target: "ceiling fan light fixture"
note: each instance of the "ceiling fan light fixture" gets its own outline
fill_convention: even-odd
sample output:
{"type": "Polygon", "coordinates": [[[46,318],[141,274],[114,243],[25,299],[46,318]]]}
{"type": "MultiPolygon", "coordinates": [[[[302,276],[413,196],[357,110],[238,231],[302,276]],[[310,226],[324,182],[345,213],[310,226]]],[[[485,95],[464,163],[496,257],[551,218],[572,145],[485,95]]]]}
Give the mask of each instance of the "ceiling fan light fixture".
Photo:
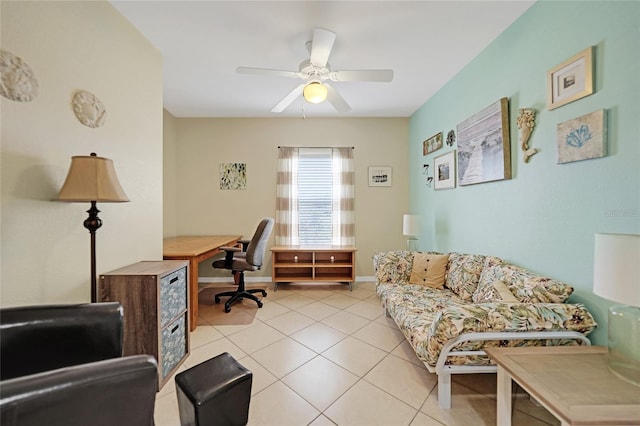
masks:
{"type": "Polygon", "coordinates": [[[317,81],[313,81],[308,84],[304,87],[303,94],[304,99],[309,103],[318,104],[326,100],[328,91],[326,86],[321,83],[317,81]]]}

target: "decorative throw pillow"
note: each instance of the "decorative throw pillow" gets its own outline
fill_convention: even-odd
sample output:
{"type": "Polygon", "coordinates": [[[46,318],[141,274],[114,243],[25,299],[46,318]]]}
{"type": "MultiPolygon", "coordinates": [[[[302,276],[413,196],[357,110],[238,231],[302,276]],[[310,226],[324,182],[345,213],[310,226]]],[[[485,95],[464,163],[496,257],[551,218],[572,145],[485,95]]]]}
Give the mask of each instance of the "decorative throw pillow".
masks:
{"type": "Polygon", "coordinates": [[[412,271],[410,276],[409,283],[424,285],[433,288],[441,288],[444,286],[445,276],[449,255],[440,255],[421,253],[415,253],[414,255],[412,271]]]}
{"type": "Polygon", "coordinates": [[[495,302],[518,303],[519,301],[511,292],[507,286],[503,281],[495,281],[488,285],[481,283],[479,284],[477,289],[473,296],[474,303],[488,303],[495,302]]]}
{"type": "MultiPolygon", "coordinates": [[[[522,303],[564,303],[573,291],[573,287],[567,284],[557,280],[538,275],[530,270],[511,264],[505,262],[500,264],[485,265],[480,278],[479,288],[489,286],[496,281],[502,281],[509,289],[512,294],[522,303]]],[[[477,301],[477,291],[473,299],[477,301]]]]}
{"type": "Polygon", "coordinates": [[[449,267],[446,275],[445,286],[462,298],[466,300],[471,300],[474,293],[478,285],[479,280],[483,267],[485,256],[483,255],[463,254],[454,252],[449,254],[449,267]]]}

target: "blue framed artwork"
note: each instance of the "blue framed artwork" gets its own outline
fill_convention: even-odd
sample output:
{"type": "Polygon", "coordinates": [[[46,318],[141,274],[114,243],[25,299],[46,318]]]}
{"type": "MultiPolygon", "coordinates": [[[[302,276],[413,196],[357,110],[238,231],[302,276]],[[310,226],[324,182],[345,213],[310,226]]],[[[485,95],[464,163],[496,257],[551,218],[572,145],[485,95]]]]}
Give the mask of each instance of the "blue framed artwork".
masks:
{"type": "Polygon", "coordinates": [[[588,159],[604,157],[606,153],[605,141],[606,139],[606,124],[605,122],[606,114],[604,109],[603,109],[557,124],[557,164],[579,161],[588,159]]]}

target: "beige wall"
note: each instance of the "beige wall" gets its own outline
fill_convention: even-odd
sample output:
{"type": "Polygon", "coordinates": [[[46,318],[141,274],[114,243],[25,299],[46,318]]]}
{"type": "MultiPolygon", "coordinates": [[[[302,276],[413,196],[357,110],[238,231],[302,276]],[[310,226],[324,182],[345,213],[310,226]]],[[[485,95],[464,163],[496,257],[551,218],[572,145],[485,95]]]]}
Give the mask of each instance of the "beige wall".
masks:
{"type": "Polygon", "coordinates": [[[156,260],[162,258],[162,57],[108,2],[3,2],[1,6],[1,48],[23,58],[31,67],[39,81],[39,96],[31,102],[15,102],[0,97],[1,116],[1,264],[0,285],[1,305],[9,306],[44,303],[63,303],[84,302],[90,299],[90,283],[89,232],[82,226],[89,204],[52,202],[64,180],[73,155],[87,155],[94,152],[113,160],[121,183],[131,202],[115,204],[98,203],[103,224],[97,233],[97,270],[101,273],[142,260],[156,260]],[[94,129],[79,124],[71,109],[71,96],[78,89],[88,90],[97,95],[105,105],[107,113],[105,125],[94,129]]]}
{"type": "Polygon", "coordinates": [[[163,231],[164,237],[172,237],[177,235],[177,217],[178,205],[175,203],[177,191],[177,146],[176,133],[177,121],[175,117],[164,109],[163,114],[163,193],[165,202],[163,204],[163,231]]]}
{"type": "MultiPolygon", "coordinates": [[[[355,146],[356,194],[356,242],[358,250],[356,260],[356,276],[373,276],[371,257],[374,251],[406,247],[406,240],[402,233],[402,215],[408,207],[408,118],[355,118],[333,119],[245,118],[221,119],[177,118],[175,139],[177,163],[175,178],[177,183],[176,193],[171,195],[171,189],[165,187],[165,205],[177,205],[177,235],[206,234],[242,234],[249,239],[261,217],[275,216],[276,159],[278,146],[355,146]],[[247,190],[219,190],[219,163],[247,163],[247,190]],[[368,166],[393,166],[393,187],[368,187],[368,166]]],[[[200,275],[204,281],[220,279],[229,275],[211,268],[209,260],[201,264],[200,275]]],[[[255,276],[271,276],[271,256],[267,256],[270,262],[255,276]]],[[[165,223],[165,231],[173,228],[165,223]]],[[[165,116],[165,123],[173,118],[165,116]]]]}

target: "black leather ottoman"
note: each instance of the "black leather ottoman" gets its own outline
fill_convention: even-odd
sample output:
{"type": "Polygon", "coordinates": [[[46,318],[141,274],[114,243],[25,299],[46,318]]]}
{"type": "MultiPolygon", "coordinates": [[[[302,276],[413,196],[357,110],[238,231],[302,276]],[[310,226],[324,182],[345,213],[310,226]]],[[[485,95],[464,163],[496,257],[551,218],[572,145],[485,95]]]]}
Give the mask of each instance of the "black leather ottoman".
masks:
{"type": "Polygon", "coordinates": [[[247,425],[248,419],[252,380],[252,372],[247,369],[235,360],[229,353],[225,352],[176,375],[175,379],[181,426],[243,425],[247,425]]]}

